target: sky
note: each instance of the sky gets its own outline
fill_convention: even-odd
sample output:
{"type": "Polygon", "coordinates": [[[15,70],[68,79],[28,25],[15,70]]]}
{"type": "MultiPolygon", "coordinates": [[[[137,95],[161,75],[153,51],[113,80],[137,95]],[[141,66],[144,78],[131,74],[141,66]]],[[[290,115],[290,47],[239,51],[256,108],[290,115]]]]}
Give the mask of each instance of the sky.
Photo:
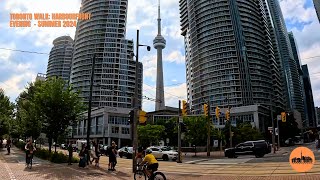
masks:
{"type": "MultiPolygon", "coordinates": [[[[46,28],[42,27],[16,28],[9,27],[10,13],[78,13],[82,0],[2,0],[0,2],[0,88],[4,89],[6,94],[14,102],[17,97],[24,89],[28,82],[34,81],[37,73],[46,73],[48,58],[47,54],[32,54],[6,50],[2,48],[28,51],[34,51],[44,53],[49,53],[53,46],[52,41],[59,36],[68,35],[74,38],[75,28],[46,28]]],[[[288,30],[293,32],[295,36],[299,50],[302,64],[308,64],[313,91],[315,106],[320,106],[320,25],[316,15],[312,0],[280,0],[282,10],[284,15],[288,30]]],[[[178,107],[178,101],[186,99],[186,81],[183,36],[180,35],[179,8],[179,0],[161,0],[162,35],[164,36],[167,42],[167,46],[163,51],[163,59],[165,94],[165,100],[166,106],[178,107]]],[[[143,95],[155,99],[156,69],[156,51],[153,47],[153,41],[157,33],[157,10],[158,0],[128,0],[127,32],[126,37],[128,39],[136,40],[136,30],[140,29],[140,43],[151,46],[152,48],[149,53],[146,48],[140,47],[139,52],[139,61],[142,61],[144,68],[143,91],[143,95]]],[[[155,106],[153,101],[145,99],[143,102],[143,109],[146,111],[153,111],[155,106]]]]}

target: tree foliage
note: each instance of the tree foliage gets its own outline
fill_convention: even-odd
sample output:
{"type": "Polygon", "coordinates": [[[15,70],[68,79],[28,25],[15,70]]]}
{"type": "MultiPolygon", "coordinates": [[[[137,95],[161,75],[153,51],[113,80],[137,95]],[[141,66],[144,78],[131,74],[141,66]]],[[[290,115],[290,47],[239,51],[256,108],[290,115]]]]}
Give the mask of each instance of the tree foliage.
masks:
{"type": "Polygon", "coordinates": [[[11,103],[9,97],[5,95],[5,93],[1,88],[0,90],[0,139],[3,135],[11,133],[10,132],[10,127],[11,129],[10,123],[12,120],[13,119],[14,105],[15,104],[11,103]]]}
{"type": "MultiPolygon", "coordinates": [[[[232,138],[233,142],[232,144],[234,145],[247,141],[261,140],[265,138],[263,136],[259,131],[259,130],[254,127],[251,126],[253,125],[246,123],[239,123],[238,122],[237,127],[232,126],[232,132],[234,132],[234,136],[232,138]]],[[[229,130],[229,124],[227,124],[223,131],[226,137],[227,142],[229,145],[229,139],[230,135],[229,130]]]]}
{"type": "Polygon", "coordinates": [[[45,133],[49,141],[49,151],[51,151],[52,140],[57,141],[59,135],[64,134],[69,125],[73,125],[77,120],[81,112],[85,110],[85,107],[79,95],[61,78],[50,78],[43,82],[41,81],[37,81],[29,84],[25,91],[21,93],[17,100],[17,121],[19,124],[19,128],[22,134],[26,137],[32,136],[35,140],[41,133],[45,133]]]}
{"type": "Polygon", "coordinates": [[[163,119],[157,120],[156,125],[161,125],[165,127],[165,130],[163,136],[160,138],[166,142],[167,137],[169,140],[169,146],[176,146],[178,143],[178,139],[177,122],[177,118],[172,118],[168,120],[161,120],[163,119]]]}
{"type": "Polygon", "coordinates": [[[139,144],[146,147],[150,145],[151,144],[158,144],[159,140],[162,139],[163,136],[165,131],[165,127],[162,125],[154,125],[148,124],[144,126],[138,126],[138,132],[139,144]]]}
{"type": "Polygon", "coordinates": [[[16,101],[16,106],[17,110],[16,117],[16,121],[13,123],[16,124],[16,129],[22,137],[20,138],[28,137],[32,137],[33,139],[37,139],[41,132],[43,119],[41,119],[41,115],[37,108],[38,105],[36,104],[35,99],[36,94],[39,92],[40,88],[43,83],[42,81],[37,81],[34,83],[29,83],[25,90],[21,93],[20,94],[16,101]]]}
{"type": "MultiPolygon", "coordinates": [[[[208,125],[207,120],[204,116],[200,116],[198,117],[188,117],[184,118],[184,123],[186,124],[188,132],[185,133],[185,140],[193,145],[199,146],[206,145],[207,139],[208,125]]],[[[213,126],[210,126],[210,130],[212,131],[213,130],[213,126]]]]}

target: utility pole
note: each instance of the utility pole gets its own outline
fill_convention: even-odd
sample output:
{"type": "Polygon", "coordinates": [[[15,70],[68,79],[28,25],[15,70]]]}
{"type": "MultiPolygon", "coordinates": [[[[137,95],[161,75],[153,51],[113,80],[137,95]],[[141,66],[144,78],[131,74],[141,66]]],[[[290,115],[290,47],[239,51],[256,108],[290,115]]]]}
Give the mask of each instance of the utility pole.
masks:
{"type": "Polygon", "coordinates": [[[211,141],[210,135],[211,131],[210,133],[211,129],[210,116],[210,103],[207,102],[208,108],[207,124],[207,129],[208,127],[207,134],[207,156],[210,157],[210,139],[211,141]]]}
{"type": "Polygon", "coordinates": [[[142,46],[147,46],[147,50],[150,51],[150,46],[144,45],[139,44],[139,30],[137,30],[136,50],[136,55],[132,54],[132,59],[134,55],[136,58],[136,67],[135,84],[135,88],[134,95],[132,103],[134,114],[134,121],[132,122],[133,134],[133,159],[132,164],[133,172],[135,172],[137,168],[136,167],[137,163],[135,158],[134,157],[136,156],[138,144],[138,134],[137,130],[138,122],[137,118],[138,116],[138,112],[140,107],[138,107],[138,87],[139,63],[139,47],[142,46]]]}
{"type": "Polygon", "coordinates": [[[90,138],[91,122],[91,115],[92,99],[93,83],[94,79],[94,75],[95,61],[96,56],[94,53],[92,61],[91,78],[90,84],[89,99],[88,109],[87,130],[87,150],[90,150],[90,138]]]}
{"type": "Polygon", "coordinates": [[[133,100],[134,119],[133,124],[133,165],[132,163],[133,172],[135,172],[137,168],[136,167],[137,163],[135,158],[137,151],[138,142],[137,123],[137,114],[138,114],[137,110],[138,98],[138,68],[139,68],[138,64],[139,52],[139,30],[137,30],[136,48],[136,55],[135,53],[136,59],[136,69],[135,84],[135,88],[133,100]]]}
{"type": "Polygon", "coordinates": [[[183,118],[179,115],[181,115],[180,110],[181,112],[181,102],[179,99],[179,103],[178,116],[178,158],[177,163],[182,163],[181,158],[181,129],[180,118],[183,118]]]}

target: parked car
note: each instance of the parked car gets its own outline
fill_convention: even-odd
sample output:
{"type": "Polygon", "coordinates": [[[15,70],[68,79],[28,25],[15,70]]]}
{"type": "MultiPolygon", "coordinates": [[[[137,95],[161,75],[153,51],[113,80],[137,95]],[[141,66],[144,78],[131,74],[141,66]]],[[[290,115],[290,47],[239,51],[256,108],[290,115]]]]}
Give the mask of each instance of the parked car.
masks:
{"type": "Polygon", "coordinates": [[[285,146],[294,146],[295,144],[294,139],[290,138],[288,138],[285,142],[285,146]]]}
{"type": "Polygon", "coordinates": [[[67,148],[65,144],[61,144],[60,148],[63,149],[67,149],[67,148]]]}
{"type": "Polygon", "coordinates": [[[165,146],[160,146],[160,149],[163,151],[169,151],[178,152],[178,150],[173,147],[165,146]]]}
{"type": "Polygon", "coordinates": [[[237,145],[233,148],[229,148],[225,149],[225,157],[232,158],[236,158],[240,155],[255,155],[256,158],[260,158],[265,156],[264,155],[269,153],[272,150],[269,148],[269,144],[268,146],[265,141],[261,140],[263,141],[248,141],[237,145]]]}
{"type": "Polygon", "coordinates": [[[303,140],[301,136],[295,136],[293,139],[295,145],[302,145],[303,144],[303,140]]]}
{"type": "Polygon", "coordinates": [[[133,155],[133,148],[131,147],[123,147],[118,150],[118,154],[120,158],[125,157],[128,159],[132,159],[133,155]]]}
{"type": "Polygon", "coordinates": [[[171,160],[173,161],[177,160],[178,154],[177,152],[171,151],[165,151],[168,149],[163,150],[159,147],[158,147],[152,146],[154,147],[150,147],[147,149],[151,149],[152,153],[155,157],[157,159],[163,159],[165,161],[171,160]]]}

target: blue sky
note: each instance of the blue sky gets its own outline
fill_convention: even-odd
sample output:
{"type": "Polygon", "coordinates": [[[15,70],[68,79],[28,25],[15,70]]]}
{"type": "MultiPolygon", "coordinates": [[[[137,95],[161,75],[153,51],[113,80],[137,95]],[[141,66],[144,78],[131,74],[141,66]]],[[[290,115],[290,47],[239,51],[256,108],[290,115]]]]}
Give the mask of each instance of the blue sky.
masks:
{"type": "MultiPolygon", "coordinates": [[[[52,41],[57,37],[64,35],[69,35],[74,38],[75,28],[9,28],[9,14],[21,12],[38,13],[54,13],[59,12],[78,13],[80,5],[80,0],[2,0],[0,4],[0,48],[5,48],[16,49],[49,53],[52,47],[52,41]]],[[[186,99],[186,93],[184,51],[183,37],[180,35],[179,8],[178,0],[161,0],[162,9],[161,11],[163,32],[162,33],[167,41],[167,45],[163,52],[164,70],[165,97],[167,106],[178,106],[178,100],[186,99]]],[[[303,64],[308,64],[314,93],[315,104],[320,106],[320,74],[313,74],[320,71],[319,58],[304,59],[315,56],[320,55],[320,26],[314,10],[312,0],[280,0],[284,15],[287,23],[288,31],[293,31],[296,37],[300,52],[301,60],[303,64]]],[[[0,49],[0,88],[3,88],[13,101],[29,82],[34,80],[37,73],[45,73],[49,55],[32,54],[2,50],[0,49]]],[[[129,6],[127,24],[127,39],[136,39],[136,29],[140,29],[140,43],[152,46],[152,42],[157,33],[157,0],[139,0],[138,4],[136,0],[129,0],[129,6]]],[[[144,65],[144,95],[155,99],[155,93],[156,51],[153,47],[149,53],[144,48],[140,48],[140,59],[144,65]]],[[[154,102],[145,100],[142,107],[147,111],[154,111],[154,102]]]]}

